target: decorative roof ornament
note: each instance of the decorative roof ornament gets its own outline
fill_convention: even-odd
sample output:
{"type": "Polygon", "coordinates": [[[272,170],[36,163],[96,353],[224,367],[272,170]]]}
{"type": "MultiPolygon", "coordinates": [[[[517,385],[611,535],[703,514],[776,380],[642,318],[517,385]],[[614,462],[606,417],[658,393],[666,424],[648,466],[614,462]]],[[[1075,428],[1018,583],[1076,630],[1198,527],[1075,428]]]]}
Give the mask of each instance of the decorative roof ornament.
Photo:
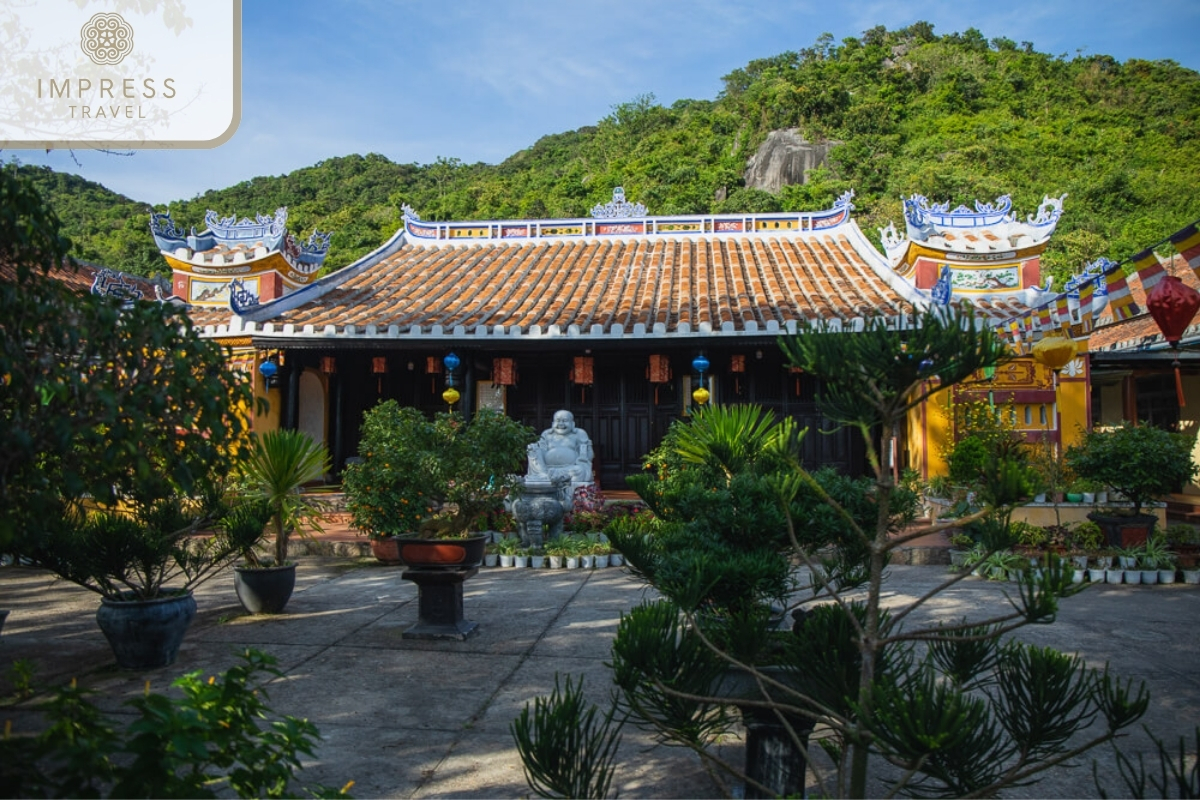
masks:
{"type": "Polygon", "coordinates": [[[329,251],[332,233],[322,233],[315,229],[304,244],[300,245],[297,259],[300,263],[319,267],[323,262],[329,251]]]}
{"type": "Polygon", "coordinates": [[[975,200],[973,212],[964,205],[960,205],[953,210],[949,210],[949,201],[939,204],[930,204],[927,198],[919,194],[914,194],[907,198],[902,199],[905,217],[908,224],[910,237],[922,241],[935,233],[937,227],[950,228],[967,228],[984,227],[1014,221],[1011,211],[1011,195],[999,196],[994,203],[985,203],[975,200]],[[925,234],[917,237],[914,232],[925,234]]]}
{"type": "Polygon", "coordinates": [[[247,311],[259,305],[260,301],[258,296],[246,288],[242,279],[234,278],[229,283],[229,301],[230,309],[236,314],[240,316],[247,311]]]}
{"type": "Polygon", "coordinates": [[[854,189],[849,189],[837,198],[835,200],[832,207],[836,209],[854,210],[857,207],[853,204],[852,200],[855,195],[854,189]]]}
{"type": "Polygon", "coordinates": [[[90,289],[92,294],[118,298],[126,305],[130,305],[136,300],[142,299],[144,295],[143,291],[135,284],[129,281],[129,275],[105,268],[97,272],[90,289]]]}
{"type": "Polygon", "coordinates": [[[1039,206],[1036,217],[1029,215],[1028,220],[1030,225],[1040,227],[1056,225],[1063,212],[1063,203],[1068,194],[1065,193],[1057,199],[1045,195],[1042,202],[1039,206]]]}
{"type": "Polygon", "coordinates": [[[931,298],[937,305],[944,306],[948,306],[952,295],[951,268],[947,265],[943,265],[940,273],[939,278],[931,290],[931,298]]]}
{"type": "Polygon", "coordinates": [[[630,203],[626,201],[625,194],[623,187],[616,187],[613,191],[613,199],[607,204],[598,204],[592,208],[591,213],[592,218],[602,219],[647,217],[647,212],[646,206],[640,203],[630,203]]]}
{"type": "Polygon", "coordinates": [[[421,221],[421,217],[419,215],[409,204],[404,203],[401,208],[403,218],[417,222],[421,221]]]}
{"type": "Polygon", "coordinates": [[[151,232],[160,250],[173,251],[177,248],[187,244],[187,233],[176,225],[169,210],[164,213],[152,212],[150,226],[151,232]]]}
{"type": "Polygon", "coordinates": [[[279,207],[273,216],[257,214],[255,221],[244,217],[240,221],[233,215],[222,219],[214,210],[206,210],[205,221],[219,243],[227,245],[234,245],[243,243],[260,242],[269,250],[279,248],[287,234],[286,225],[288,213],[286,207],[279,207]]]}

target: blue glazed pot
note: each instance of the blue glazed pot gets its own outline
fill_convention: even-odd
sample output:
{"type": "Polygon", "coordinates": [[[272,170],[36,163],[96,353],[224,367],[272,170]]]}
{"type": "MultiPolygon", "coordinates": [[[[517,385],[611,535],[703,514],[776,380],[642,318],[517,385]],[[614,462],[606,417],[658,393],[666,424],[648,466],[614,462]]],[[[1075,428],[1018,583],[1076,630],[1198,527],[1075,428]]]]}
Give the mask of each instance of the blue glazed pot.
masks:
{"type": "Polygon", "coordinates": [[[104,598],[97,612],[97,622],[108,641],[118,664],[122,669],[139,670],[153,669],[174,664],[187,629],[196,613],[197,607],[192,593],[187,590],[151,600],[116,599],[104,598]]]}

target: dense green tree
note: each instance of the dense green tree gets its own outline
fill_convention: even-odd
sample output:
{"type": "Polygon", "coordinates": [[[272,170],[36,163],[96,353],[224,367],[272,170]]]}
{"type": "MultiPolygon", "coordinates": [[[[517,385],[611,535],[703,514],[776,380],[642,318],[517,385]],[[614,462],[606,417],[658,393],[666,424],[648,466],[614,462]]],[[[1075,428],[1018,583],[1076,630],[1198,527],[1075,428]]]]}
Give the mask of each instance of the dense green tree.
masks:
{"type": "Polygon", "coordinates": [[[62,503],[87,495],[101,503],[120,497],[137,502],[151,502],[178,490],[191,491],[208,475],[227,471],[230,444],[244,432],[246,422],[236,411],[250,401],[249,387],[227,368],[223,347],[194,333],[188,316],[174,305],[139,301],[125,305],[115,298],[82,293],[48,273],[55,269],[75,269],[66,259],[71,247],[54,212],[46,207],[33,183],[10,166],[0,168],[0,413],[0,546],[6,546],[14,536],[34,535],[51,520],[61,518],[62,503]]]}

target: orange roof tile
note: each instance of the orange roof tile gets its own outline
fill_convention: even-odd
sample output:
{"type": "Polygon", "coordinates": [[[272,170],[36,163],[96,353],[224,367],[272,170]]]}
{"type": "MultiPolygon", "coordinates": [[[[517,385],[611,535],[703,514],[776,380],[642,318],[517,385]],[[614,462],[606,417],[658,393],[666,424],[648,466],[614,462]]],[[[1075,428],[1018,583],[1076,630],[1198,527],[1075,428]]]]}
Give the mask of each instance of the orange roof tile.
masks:
{"type": "Polygon", "coordinates": [[[801,319],[852,319],[876,313],[905,314],[918,292],[893,274],[853,222],[824,230],[717,235],[563,239],[547,241],[437,244],[409,243],[346,276],[334,275],[247,315],[247,325],[235,320],[224,331],[327,338],[331,332],[339,337],[473,335],[510,337],[776,334],[793,328],[801,319]]]}

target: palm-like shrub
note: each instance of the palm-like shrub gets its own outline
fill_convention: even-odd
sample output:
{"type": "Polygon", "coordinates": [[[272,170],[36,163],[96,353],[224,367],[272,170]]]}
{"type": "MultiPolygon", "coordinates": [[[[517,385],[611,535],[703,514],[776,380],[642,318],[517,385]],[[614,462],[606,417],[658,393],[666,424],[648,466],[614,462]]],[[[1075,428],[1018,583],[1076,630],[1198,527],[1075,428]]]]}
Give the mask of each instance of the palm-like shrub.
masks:
{"type": "Polygon", "coordinates": [[[330,461],[325,445],[316,443],[304,432],[280,429],[266,433],[255,442],[243,465],[248,497],[265,501],[270,510],[274,536],[275,566],[286,564],[290,534],[295,531],[303,535],[308,524],[319,531],[319,502],[301,493],[304,485],[321,479],[330,470],[330,461]]]}

